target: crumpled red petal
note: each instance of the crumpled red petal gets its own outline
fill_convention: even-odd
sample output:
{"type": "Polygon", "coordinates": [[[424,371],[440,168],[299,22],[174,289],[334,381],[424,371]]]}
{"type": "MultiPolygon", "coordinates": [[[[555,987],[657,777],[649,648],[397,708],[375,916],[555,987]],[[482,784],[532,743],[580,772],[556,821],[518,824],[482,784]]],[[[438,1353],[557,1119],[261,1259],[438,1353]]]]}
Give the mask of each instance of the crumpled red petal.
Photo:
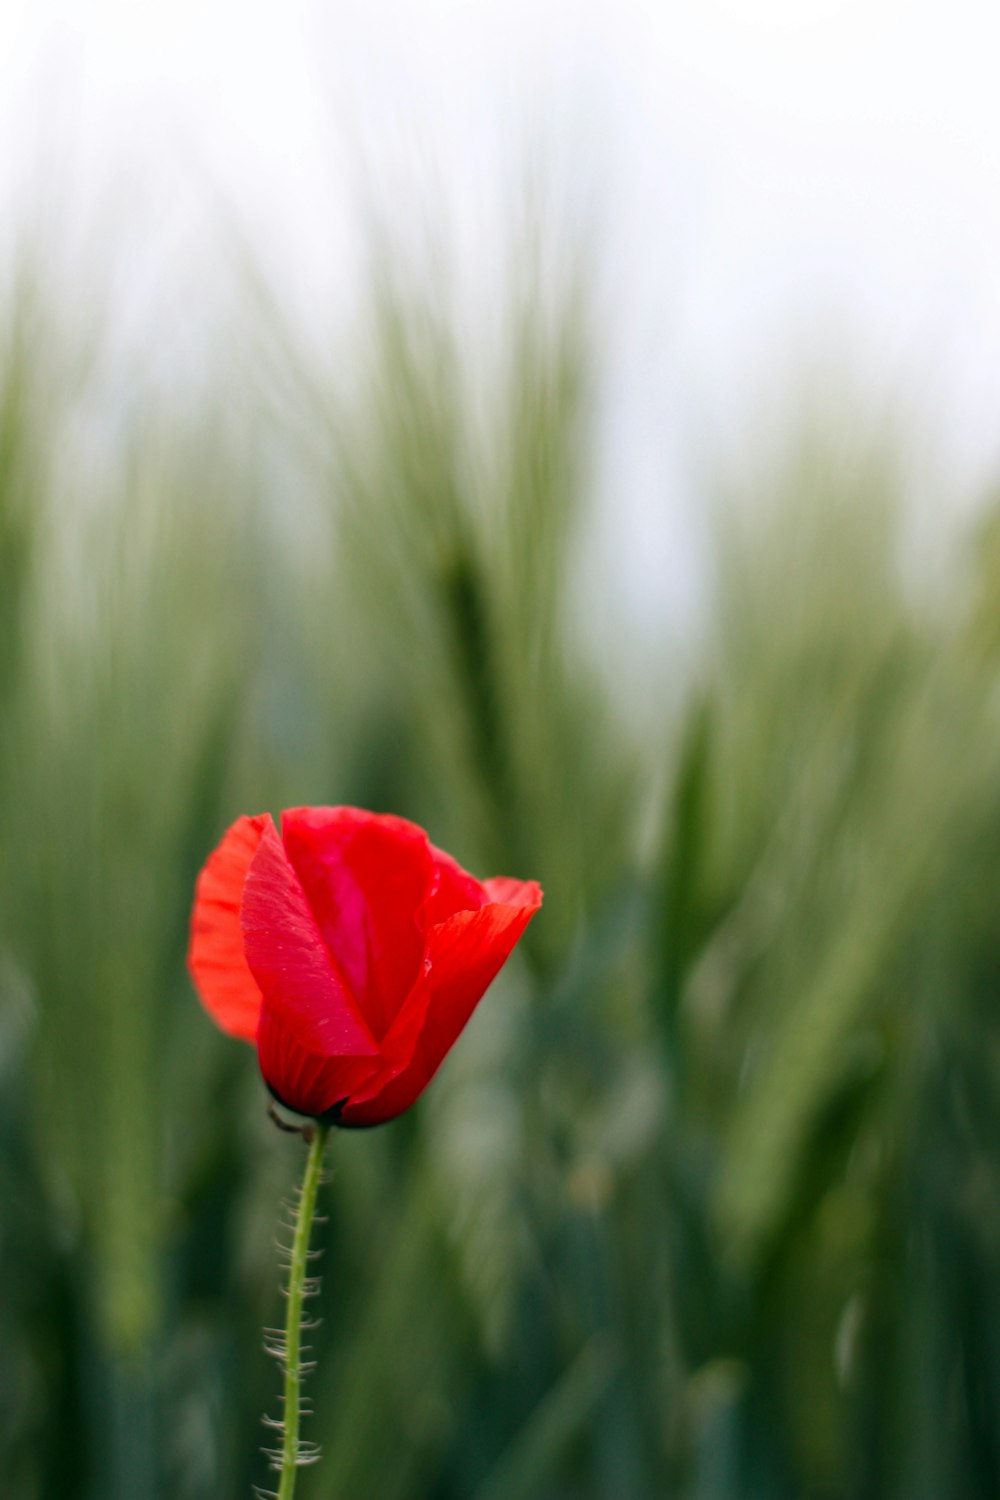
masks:
{"type": "Polygon", "coordinates": [[[460,911],[432,929],[428,935],[428,969],[406,1002],[394,1026],[382,1043],[388,1064],[352,1095],[341,1114],[342,1124],[359,1126],[380,1123],[406,1110],[427,1086],[468,1021],[480,999],[508,957],[543,900],[541,889],[535,882],[485,882],[485,889],[501,889],[506,900],[489,902],[476,911],[460,911]]]}
{"type": "Polygon", "coordinates": [[[382,1058],[329,1057],[310,1052],[299,1043],[285,1024],[265,1002],[261,1015],[257,1039],[259,1065],[264,1080],[281,1103],[299,1113],[318,1117],[324,1114],[368,1081],[382,1062],[382,1058]]]}
{"type": "MultiPolygon", "coordinates": [[[[271,823],[267,824],[248,871],[243,894],[241,916],[247,964],[260,989],[268,1013],[287,1030],[302,1049],[322,1057],[361,1057],[378,1055],[378,1047],[356,1005],[347,983],[326,947],[301,884],[271,823]]],[[[281,1080],[267,1079],[281,1093],[281,1080]]]]}
{"type": "Polygon", "coordinates": [[[434,879],[423,909],[422,917],[425,930],[439,924],[458,912],[478,910],[488,898],[484,885],[463,869],[454,858],[431,844],[430,849],[434,867],[434,879]]]}
{"type": "Polygon", "coordinates": [[[420,972],[424,949],[424,931],[419,916],[434,879],[434,866],[426,833],[415,824],[391,815],[379,815],[348,807],[308,808],[289,809],[282,815],[282,836],[286,850],[329,951],[352,992],[374,1038],[384,1037],[420,972]]]}
{"type": "Polygon", "coordinates": [[[188,966],[203,1005],[221,1029],[234,1036],[252,1042],[256,1037],[262,994],[245,960],[240,908],[246,876],[265,828],[272,822],[267,813],[251,817],[241,817],[230,827],[198,876],[190,930],[188,966]]]}

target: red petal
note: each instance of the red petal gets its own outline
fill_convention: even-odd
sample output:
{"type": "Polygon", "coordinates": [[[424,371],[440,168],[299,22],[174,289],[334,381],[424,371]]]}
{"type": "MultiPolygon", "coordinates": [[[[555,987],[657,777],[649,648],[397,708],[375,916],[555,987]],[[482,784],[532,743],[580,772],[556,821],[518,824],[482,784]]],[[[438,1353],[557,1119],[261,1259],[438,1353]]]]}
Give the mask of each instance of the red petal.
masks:
{"type": "Polygon", "coordinates": [[[206,863],[198,878],[190,931],[188,966],[203,1005],[222,1030],[248,1041],[255,1039],[261,1004],[261,992],[246,962],[239,907],[247,874],[265,828],[273,825],[267,813],[253,817],[241,817],[232,825],[206,863]]]}
{"type": "Polygon", "coordinates": [[[378,1049],[356,1007],[350,991],[324,943],[301,884],[272,825],[265,829],[249,870],[244,889],[241,913],[247,962],[263,996],[266,1008],[305,1050],[326,1057],[356,1057],[377,1055],[378,1049]]]}
{"type": "Polygon", "coordinates": [[[369,1080],[379,1063],[379,1059],[321,1056],[306,1050],[266,1003],[262,1010],[257,1040],[259,1063],[264,1080],[283,1104],[304,1115],[321,1116],[369,1080]]]}
{"type": "Polygon", "coordinates": [[[541,887],[534,881],[524,882],[508,877],[495,877],[483,882],[487,900],[492,902],[514,906],[529,906],[532,914],[539,909],[542,901],[541,887]]]}
{"type": "Polygon", "coordinates": [[[382,1046],[391,1067],[380,1071],[354,1095],[342,1113],[345,1125],[370,1125],[390,1119],[410,1106],[426,1087],[465,1026],[475,1008],[541,904],[542,894],[537,884],[505,881],[502,888],[513,900],[487,903],[480,910],[460,912],[430,931],[428,945],[429,971],[413,993],[382,1046]]]}
{"type": "Polygon", "coordinates": [[[398,817],[372,814],[348,807],[291,809],[282,815],[282,834],[286,849],[327,947],[350,987],[372,1035],[380,1040],[388,1031],[420,973],[424,954],[423,904],[433,883],[434,867],[426,834],[419,827],[398,817]]]}
{"type": "Polygon", "coordinates": [[[483,884],[465,871],[451,856],[431,845],[430,849],[434,867],[434,881],[425,905],[423,915],[425,923],[428,928],[439,924],[459,911],[478,910],[488,898],[483,884]]]}

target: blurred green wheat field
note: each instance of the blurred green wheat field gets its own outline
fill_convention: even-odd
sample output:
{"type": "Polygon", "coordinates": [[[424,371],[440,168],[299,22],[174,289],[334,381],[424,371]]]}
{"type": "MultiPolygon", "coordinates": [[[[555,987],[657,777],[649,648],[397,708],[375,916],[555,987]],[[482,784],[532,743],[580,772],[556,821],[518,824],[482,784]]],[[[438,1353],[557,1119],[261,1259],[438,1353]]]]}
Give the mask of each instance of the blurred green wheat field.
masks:
{"type": "Polygon", "coordinates": [[[311,1436],[326,1456],[301,1478],[303,1500],[993,1500],[1000,1488],[1000,513],[983,509],[932,587],[906,556],[910,516],[905,443],[868,421],[791,420],[780,452],[750,454],[704,499],[714,541],[696,650],[664,638],[643,669],[639,703],[589,647],[616,609],[582,585],[601,359],[584,278],[568,274],[556,293],[514,256],[499,344],[486,359],[438,290],[392,255],[373,255],[370,303],[344,345],[308,355],[264,295],[243,305],[239,355],[207,369],[195,399],[171,401],[115,358],[27,257],[8,276],[0,321],[0,1486],[7,1500],[232,1500],[265,1483],[260,1420],[278,1390],[260,1331],[278,1317],[276,1216],[299,1171],[301,1145],[271,1127],[251,1051],[214,1032],[183,972],[187,916],[196,869],[232,817],[294,803],[352,802],[413,817],[472,869],[541,879],[546,909],[422,1103],[395,1126],[334,1140],[311,1436]]]}

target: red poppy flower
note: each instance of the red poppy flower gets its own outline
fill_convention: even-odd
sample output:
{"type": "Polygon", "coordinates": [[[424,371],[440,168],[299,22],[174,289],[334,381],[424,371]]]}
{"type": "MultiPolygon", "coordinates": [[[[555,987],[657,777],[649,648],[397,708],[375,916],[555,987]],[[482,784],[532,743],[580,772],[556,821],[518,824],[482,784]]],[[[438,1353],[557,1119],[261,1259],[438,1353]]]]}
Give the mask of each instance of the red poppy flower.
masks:
{"type": "Polygon", "coordinates": [[[279,1102],[305,1116],[329,1116],[345,1126],[375,1125],[407,1110],[426,1087],[543,900],[539,885],[501,877],[480,883],[430,842],[423,830],[402,818],[347,807],[305,808],[283,812],[280,837],[269,814],[241,818],[230,828],[198,877],[187,961],[202,1002],[219,1027],[256,1045],[263,1078],[279,1102]]]}

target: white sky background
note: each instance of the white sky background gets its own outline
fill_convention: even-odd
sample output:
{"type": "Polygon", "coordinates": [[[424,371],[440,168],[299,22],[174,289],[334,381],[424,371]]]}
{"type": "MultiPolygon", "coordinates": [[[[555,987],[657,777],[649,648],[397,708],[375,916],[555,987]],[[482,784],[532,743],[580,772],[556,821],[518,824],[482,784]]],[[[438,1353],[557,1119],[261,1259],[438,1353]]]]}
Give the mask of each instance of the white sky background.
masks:
{"type": "Polygon", "coordinates": [[[438,198],[459,223],[472,281],[502,229],[515,170],[527,143],[542,141],[562,196],[599,209],[610,371],[609,522],[628,587],[656,604],[685,587],[692,536],[684,467],[719,436],[730,448],[769,401],[778,412],[807,356],[824,341],[878,393],[897,392],[929,429],[942,460],[970,486],[1000,466],[1000,15],[996,0],[355,0],[0,0],[0,251],[16,203],[41,160],[60,160],[65,195],[80,219],[100,212],[105,188],[127,180],[140,224],[134,259],[136,283],[165,288],[175,266],[196,281],[200,245],[217,231],[213,183],[222,188],[300,307],[350,296],[359,155],[380,200],[417,214],[438,198]]]}

